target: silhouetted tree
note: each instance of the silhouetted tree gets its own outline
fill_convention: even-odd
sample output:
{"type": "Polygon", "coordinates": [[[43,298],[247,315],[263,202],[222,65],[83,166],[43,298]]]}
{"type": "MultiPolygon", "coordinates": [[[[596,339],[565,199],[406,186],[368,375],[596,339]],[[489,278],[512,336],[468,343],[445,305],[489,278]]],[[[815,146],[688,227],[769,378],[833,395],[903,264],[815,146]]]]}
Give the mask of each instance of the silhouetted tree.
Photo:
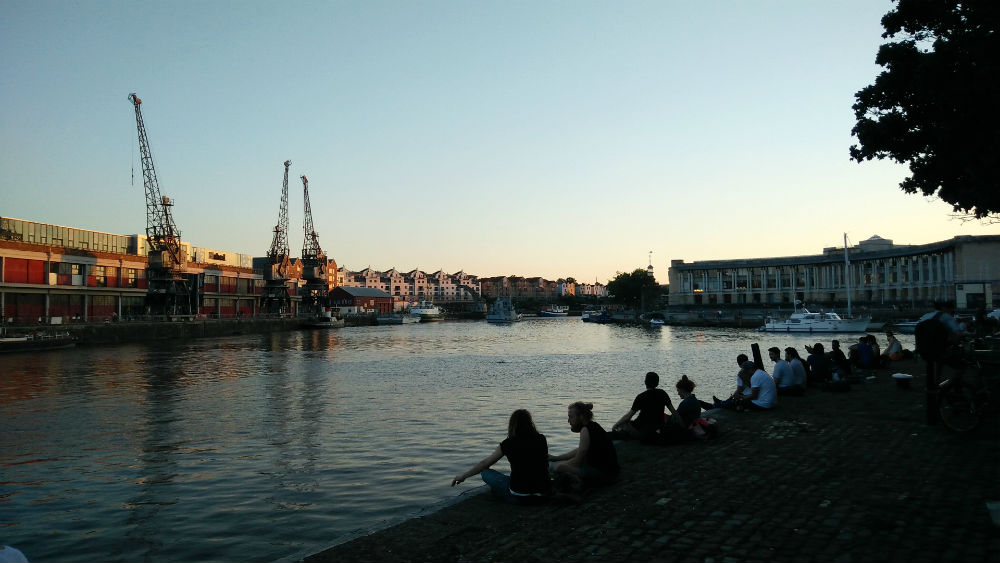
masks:
{"type": "Polygon", "coordinates": [[[637,308],[641,303],[643,296],[654,299],[658,296],[659,286],[653,277],[648,275],[645,269],[639,268],[630,273],[624,273],[618,272],[615,278],[607,283],[608,294],[614,302],[637,308]]]}
{"type": "Polygon", "coordinates": [[[882,18],[883,38],[894,39],[879,48],[876,62],[885,69],[872,84],[856,93],[853,107],[858,122],[851,132],[859,142],[850,148],[850,157],[859,162],[878,158],[909,164],[911,174],[899,186],[904,192],[938,196],[955,210],[982,219],[1000,213],[1000,168],[998,164],[1000,125],[998,102],[1000,98],[1000,28],[1000,3],[996,0],[897,0],[896,7],[882,18]]]}

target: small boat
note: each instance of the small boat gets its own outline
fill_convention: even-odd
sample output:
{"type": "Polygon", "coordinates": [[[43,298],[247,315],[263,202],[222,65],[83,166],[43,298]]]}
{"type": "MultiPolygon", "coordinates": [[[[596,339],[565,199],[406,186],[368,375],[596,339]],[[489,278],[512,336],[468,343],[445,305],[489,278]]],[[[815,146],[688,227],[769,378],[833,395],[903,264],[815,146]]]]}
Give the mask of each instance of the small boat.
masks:
{"type": "Polygon", "coordinates": [[[339,308],[323,308],[315,315],[304,320],[301,324],[304,328],[322,329],[331,328],[340,328],[345,326],[345,320],[341,318],[339,308]]]}
{"type": "Polygon", "coordinates": [[[521,320],[521,315],[517,312],[510,297],[499,297],[494,303],[486,317],[487,322],[492,323],[509,323],[521,320]]]}
{"type": "Polygon", "coordinates": [[[660,318],[653,318],[649,320],[649,325],[653,327],[660,327],[665,325],[665,320],[660,318]]]}
{"type": "Polygon", "coordinates": [[[795,332],[810,333],[847,333],[866,332],[871,319],[867,317],[856,319],[842,319],[836,312],[824,312],[812,313],[796,300],[796,310],[789,318],[780,320],[772,317],[767,317],[765,324],[757,330],[764,332],[786,332],[791,333],[795,332]]]}
{"type": "Polygon", "coordinates": [[[563,317],[568,315],[569,307],[561,305],[551,305],[538,311],[539,316],[544,317],[563,317]]]}
{"type": "Polygon", "coordinates": [[[75,338],[68,333],[47,334],[43,333],[34,332],[26,335],[8,336],[4,336],[0,337],[0,353],[31,352],[48,350],[63,349],[75,346],[75,338]]]}
{"type": "Polygon", "coordinates": [[[411,320],[416,319],[420,322],[431,322],[443,320],[443,314],[440,308],[436,306],[430,301],[420,301],[418,304],[410,308],[410,314],[411,320]]]}
{"type": "Polygon", "coordinates": [[[606,310],[600,311],[589,311],[582,315],[582,320],[585,322],[604,324],[611,322],[612,318],[610,313],[606,310]]]}

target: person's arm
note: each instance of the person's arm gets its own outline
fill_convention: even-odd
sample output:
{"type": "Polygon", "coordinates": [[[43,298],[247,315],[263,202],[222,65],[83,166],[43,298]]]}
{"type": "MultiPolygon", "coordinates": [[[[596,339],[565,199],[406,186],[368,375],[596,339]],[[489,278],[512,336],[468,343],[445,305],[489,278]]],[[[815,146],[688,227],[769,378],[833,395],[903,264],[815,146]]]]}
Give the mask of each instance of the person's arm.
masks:
{"type": "Polygon", "coordinates": [[[496,449],[493,453],[482,460],[475,465],[469,470],[453,478],[451,485],[453,486],[462,482],[469,477],[480,473],[494,464],[503,456],[502,448],[498,445],[496,449]]]}
{"type": "Polygon", "coordinates": [[[580,467],[586,456],[589,446],[589,430],[585,427],[580,430],[580,439],[578,447],[571,451],[559,456],[550,456],[551,461],[565,461],[565,465],[570,465],[576,467],[580,467]]]}
{"type": "Polygon", "coordinates": [[[677,413],[677,411],[673,405],[671,400],[669,396],[669,394],[665,394],[665,408],[673,415],[677,413]]]}
{"type": "Polygon", "coordinates": [[[751,392],[747,397],[748,400],[754,400],[758,399],[760,391],[760,387],[751,387],[751,392]]]}
{"type": "Polygon", "coordinates": [[[638,412],[634,409],[630,409],[628,412],[613,425],[612,430],[618,430],[629,421],[638,412]]]}

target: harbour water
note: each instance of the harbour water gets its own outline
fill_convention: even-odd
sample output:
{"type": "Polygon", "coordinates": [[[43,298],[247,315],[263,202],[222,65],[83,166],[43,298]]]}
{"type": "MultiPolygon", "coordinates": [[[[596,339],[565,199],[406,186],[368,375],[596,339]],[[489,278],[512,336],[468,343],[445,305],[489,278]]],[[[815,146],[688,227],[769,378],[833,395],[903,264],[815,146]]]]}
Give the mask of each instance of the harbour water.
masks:
{"type": "MultiPolygon", "coordinates": [[[[75,349],[0,357],[0,543],[16,546],[36,561],[273,561],[305,555],[436,508],[478,491],[474,478],[452,489],[450,479],[490,453],[504,436],[510,411],[528,407],[554,453],[569,450],[577,443],[565,422],[566,406],[577,399],[595,403],[595,419],[608,427],[628,409],[646,371],[659,371],[663,388],[674,395],[673,384],[684,372],[699,385],[694,392],[705,400],[733,388],[736,354],[750,351],[750,344],[803,347],[836,335],[769,335],[741,329],[649,328],[582,323],[578,318],[546,318],[502,326],[480,322],[454,322],[275,333],[215,339],[75,349]]],[[[839,335],[845,345],[857,336],[839,335]]]]}

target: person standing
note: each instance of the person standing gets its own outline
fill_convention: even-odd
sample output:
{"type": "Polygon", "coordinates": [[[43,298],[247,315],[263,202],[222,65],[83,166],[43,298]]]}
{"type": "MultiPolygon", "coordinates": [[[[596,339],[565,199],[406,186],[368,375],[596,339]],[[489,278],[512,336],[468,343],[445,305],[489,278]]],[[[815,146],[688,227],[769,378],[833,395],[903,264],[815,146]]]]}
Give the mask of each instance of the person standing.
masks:
{"type": "Polygon", "coordinates": [[[548,470],[548,450],[545,436],[537,431],[529,411],[519,408],[511,414],[508,425],[508,436],[498,446],[494,452],[479,462],[467,471],[454,477],[451,486],[461,483],[473,475],[480,474],[482,479],[490,488],[494,496],[511,503],[524,504],[540,501],[552,493],[548,470]],[[510,476],[489,468],[504,456],[509,460],[511,471],[510,476]]]}

